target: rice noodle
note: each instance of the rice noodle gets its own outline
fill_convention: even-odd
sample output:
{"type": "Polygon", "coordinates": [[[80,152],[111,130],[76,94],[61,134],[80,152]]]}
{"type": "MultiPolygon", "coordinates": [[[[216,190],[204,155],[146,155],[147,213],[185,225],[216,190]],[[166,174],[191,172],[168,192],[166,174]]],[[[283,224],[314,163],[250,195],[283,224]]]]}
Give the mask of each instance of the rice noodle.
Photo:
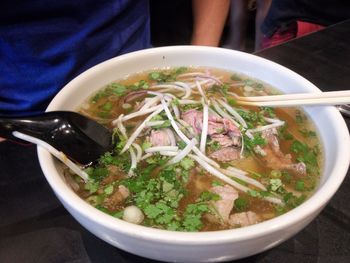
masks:
{"type": "MultiPolygon", "coordinates": [[[[155,111],[161,108],[161,105],[157,105],[157,106],[150,107],[150,108],[134,112],[124,116],[122,119],[123,122],[133,118],[141,116],[155,111]]],[[[114,124],[114,121],[111,123],[114,124]]]]}
{"type": "Polygon", "coordinates": [[[186,90],[183,88],[177,85],[173,84],[159,84],[157,85],[153,85],[149,88],[163,89],[164,88],[172,90],[173,89],[180,91],[185,92],[186,95],[186,90]]]}
{"type": "Polygon", "coordinates": [[[207,139],[208,129],[208,106],[207,104],[203,102],[203,121],[201,134],[200,145],[200,150],[204,155],[205,153],[206,143],[207,139]]]}
{"type": "Polygon", "coordinates": [[[209,114],[219,118],[221,118],[221,116],[219,114],[209,107],[208,110],[209,114]]]}
{"type": "Polygon", "coordinates": [[[137,154],[136,152],[136,159],[138,163],[141,159],[142,155],[142,149],[140,145],[136,143],[133,143],[132,145],[136,150],[137,154]]]}
{"type": "Polygon", "coordinates": [[[147,109],[152,106],[153,106],[158,102],[160,101],[160,96],[157,96],[152,98],[147,98],[149,99],[140,109],[140,111],[147,109]]]}
{"type": "Polygon", "coordinates": [[[253,129],[246,130],[252,133],[258,132],[262,132],[262,131],[278,127],[282,126],[286,123],[283,121],[279,121],[281,122],[275,122],[271,124],[263,126],[258,127],[254,129],[253,129]]]}
{"type": "Polygon", "coordinates": [[[267,122],[271,123],[282,122],[280,119],[276,119],[272,118],[264,117],[264,120],[267,122]]]}
{"type": "Polygon", "coordinates": [[[244,192],[248,192],[251,189],[236,182],[228,177],[218,170],[213,167],[202,159],[197,156],[190,154],[188,156],[193,159],[199,164],[207,171],[211,174],[217,177],[223,181],[235,187],[235,188],[244,192]]]}
{"type": "Polygon", "coordinates": [[[238,127],[241,125],[235,121],[231,116],[221,109],[217,102],[214,100],[213,99],[212,104],[213,106],[216,111],[220,116],[229,120],[237,127],[238,127]]]}
{"type": "Polygon", "coordinates": [[[146,154],[147,153],[151,153],[163,151],[173,151],[177,152],[178,151],[178,147],[176,146],[154,146],[156,147],[152,147],[145,149],[146,154]]]}
{"type": "Polygon", "coordinates": [[[165,156],[174,156],[178,155],[178,152],[176,151],[160,151],[159,154],[165,156]]]}
{"type": "Polygon", "coordinates": [[[164,93],[156,91],[148,91],[147,94],[157,96],[159,96],[159,98],[163,98],[168,102],[169,102],[173,99],[177,99],[177,97],[170,93],[168,93],[164,92],[164,93]]]}
{"type": "Polygon", "coordinates": [[[125,127],[124,126],[122,122],[122,117],[123,119],[124,114],[121,114],[117,119],[116,121],[117,127],[121,133],[124,137],[126,139],[128,138],[125,127]]]}
{"type": "Polygon", "coordinates": [[[225,169],[239,174],[245,175],[248,174],[248,173],[235,167],[230,166],[225,169]]]}
{"type": "Polygon", "coordinates": [[[191,143],[187,144],[185,148],[178,153],[175,157],[168,161],[168,165],[174,164],[179,162],[189,154],[192,150],[194,146],[198,143],[196,139],[194,138],[189,142],[191,143]]]}
{"type": "Polygon", "coordinates": [[[68,158],[63,152],[59,151],[55,148],[49,144],[35,137],[16,131],[15,131],[11,134],[14,136],[25,141],[27,141],[35,144],[45,149],[53,155],[72,170],[73,172],[83,179],[85,183],[88,181],[88,174],[84,171],[77,165],[69,159],[68,158]]]}
{"type": "Polygon", "coordinates": [[[225,102],[221,100],[218,100],[218,101],[232,116],[245,128],[247,128],[247,125],[244,119],[240,116],[236,110],[235,110],[225,102]]]}
{"type": "Polygon", "coordinates": [[[180,112],[178,108],[175,104],[172,104],[172,107],[174,114],[178,120],[180,117],[180,112]]]}
{"type": "Polygon", "coordinates": [[[129,177],[134,175],[133,169],[134,170],[137,166],[137,158],[134,151],[132,147],[129,148],[129,149],[131,160],[131,166],[128,172],[128,175],[129,177]]]}
{"type": "Polygon", "coordinates": [[[180,105],[195,104],[200,104],[200,101],[185,99],[180,99],[182,100],[178,100],[178,101],[180,105]]]}
{"type": "Polygon", "coordinates": [[[155,111],[146,118],[139,126],[130,137],[126,143],[124,147],[120,153],[122,154],[123,153],[127,150],[128,150],[131,145],[134,141],[139,135],[145,127],[147,122],[153,117],[163,111],[163,108],[161,107],[155,111]]]}
{"type": "Polygon", "coordinates": [[[277,204],[280,205],[284,205],[283,201],[280,199],[276,197],[272,197],[266,196],[267,197],[263,197],[263,199],[271,203],[277,204]]]}
{"type": "Polygon", "coordinates": [[[187,73],[181,74],[177,77],[182,78],[190,77],[195,78],[201,78],[210,79],[216,82],[220,85],[224,84],[217,78],[208,74],[209,73],[197,72],[190,72],[192,73],[187,73]]]}
{"type": "MultiPolygon", "coordinates": [[[[205,79],[203,80],[197,80],[200,84],[203,87],[210,86],[215,84],[215,81],[214,81],[210,79],[205,79]]],[[[197,88],[196,87],[196,83],[188,85],[192,88],[191,89],[197,88]]],[[[194,90],[193,91],[194,93],[194,90]]]]}
{"type": "Polygon", "coordinates": [[[204,75],[206,76],[198,76],[198,78],[201,78],[213,80],[215,82],[220,85],[223,85],[222,80],[221,82],[218,78],[208,75],[204,75]]]}
{"type": "Polygon", "coordinates": [[[185,95],[181,98],[185,99],[190,97],[191,95],[191,90],[190,86],[186,83],[177,81],[178,82],[174,82],[174,84],[179,86],[183,88],[184,90],[185,88],[185,95]]]}
{"type": "Polygon", "coordinates": [[[178,78],[194,78],[194,77],[206,75],[205,73],[201,72],[197,71],[199,72],[192,72],[180,74],[179,73],[178,78]]]}
{"type": "Polygon", "coordinates": [[[267,190],[265,186],[256,180],[245,175],[240,173],[237,173],[231,170],[225,169],[220,169],[221,172],[228,176],[236,178],[241,180],[247,183],[255,186],[260,189],[265,191],[267,190]]]}
{"type": "MultiPolygon", "coordinates": [[[[252,190],[252,189],[242,185],[231,179],[224,174],[213,167],[197,156],[190,154],[188,156],[193,159],[211,174],[215,176],[239,190],[246,193],[252,190]]],[[[261,197],[265,200],[272,203],[283,205],[283,204],[282,200],[276,197],[261,197]]]]}
{"type": "Polygon", "coordinates": [[[152,156],[154,154],[152,153],[147,153],[141,157],[141,161],[146,159],[152,156]]]}
{"type": "Polygon", "coordinates": [[[204,99],[205,103],[208,103],[208,100],[199,82],[197,81],[196,80],[196,85],[199,92],[203,99],[204,99]]]}
{"type": "Polygon", "coordinates": [[[166,122],[164,120],[160,120],[158,121],[148,121],[146,124],[147,127],[150,127],[162,125],[166,122]]]}

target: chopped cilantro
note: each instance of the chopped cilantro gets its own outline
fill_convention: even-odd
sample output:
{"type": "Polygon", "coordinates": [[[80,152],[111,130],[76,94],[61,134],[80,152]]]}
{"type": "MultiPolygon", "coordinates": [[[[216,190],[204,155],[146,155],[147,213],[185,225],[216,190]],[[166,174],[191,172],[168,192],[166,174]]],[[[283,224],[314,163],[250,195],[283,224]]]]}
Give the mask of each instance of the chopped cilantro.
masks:
{"type": "Polygon", "coordinates": [[[215,180],[212,182],[212,185],[213,187],[218,186],[223,186],[224,184],[222,182],[215,180]]]}
{"type": "Polygon", "coordinates": [[[102,105],[101,109],[105,111],[110,111],[112,109],[113,105],[112,103],[108,101],[107,103],[106,101],[106,103],[102,105]]]}
{"type": "Polygon", "coordinates": [[[305,189],[305,185],[304,181],[300,180],[298,180],[297,182],[296,180],[295,186],[295,190],[300,191],[304,191],[305,189]]]}
{"type": "Polygon", "coordinates": [[[247,210],[247,208],[249,204],[248,200],[247,199],[242,197],[238,197],[234,202],[235,209],[240,212],[243,211],[247,210]]]}
{"type": "Polygon", "coordinates": [[[110,214],[114,217],[121,219],[123,217],[124,211],[120,211],[110,214]]]}
{"type": "Polygon", "coordinates": [[[280,214],[288,211],[289,210],[294,208],[298,206],[305,201],[306,197],[305,195],[302,195],[298,197],[294,195],[290,192],[288,192],[283,195],[283,199],[285,203],[284,209],[283,209],[280,207],[277,212],[280,214]]]}
{"type": "Polygon", "coordinates": [[[302,134],[303,137],[307,138],[316,137],[316,132],[314,131],[309,130],[304,128],[304,129],[298,131],[302,134]]]}
{"type": "Polygon", "coordinates": [[[91,180],[90,180],[84,185],[84,189],[89,191],[90,194],[92,194],[96,192],[98,190],[99,186],[99,182],[91,180]]]}
{"type": "Polygon", "coordinates": [[[263,111],[261,113],[264,115],[268,115],[266,116],[272,118],[276,117],[276,115],[273,108],[269,107],[262,107],[263,111]]]}
{"type": "Polygon", "coordinates": [[[95,207],[101,205],[101,204],[103,201],[104,197],[101,195],[93,195],[89,196],[87,199],[86,197],[86,201],[95,207]]]}
{"type": "Polygon", "coordinates": [[[297,160],[300,162],[304,162],[307,166],[307,168],[314,170],[318,168],[317,155],[318,157],[319,150],[317,146],[310,148],[308,145],[297,140],[294,140],[291,146],[291,151],[297,154],[297,160]]]}
{"type": "Polygon", "coordinates": [[[232,98],[227,98],[227,101],[230,106],[236,106],[237,104],[237,100],[236,100],[232,98]]]}
{"type": "Polygon", "coordinates": [[[195,166],[193,165],[195,165],[193,160],[187,157],[183,158],[180,162],[181,167],[185,169],[185,170],[189,170],[195,166]]]}
{"type": "Polygon", "coordinates": [[[144,151],[152,146],[152,143],[147,141],[144,141],[142,144],[142,150],[144,151]]]}
{"type": "Polygon", "coordinates": [[[104,193],[107,195],[111,195],[113,193],[114,189],[113,185],[109,184],[111,185],[106,186],[104,189],[104,193]]]}
{"type": "Polygon", "coordinates": [[[203,224],[201,220],[201,214],[186,214],[183,221],[183,226],[185,231],[192,232],[200,230],[202,228],[203,224]]]}
{"type": "Polygon", "coordinates": [[[90,179],[98,181],[102,179],[108,175],[108,171],[107,168],[103,167],[95,167],[97,168],[93,168],[90,173],[88,173],[90,179]]]}
{"type": "Polygon", "coordinates": [[[281,179],[270,179],[269,181],[269,185],[268,187],[271,191],[276,192],[281,188],[283,187],[283,183],[282,183],[281,179]]]}
{"type": "Polygon", "coordinates": [[[259,192],[255,190],[248,190],[247,192],[250,196],[254,197],[258,197],[259,196],[259,192]]]}
{"type": "Polygon", "coordinates": [[[199,200],[202,202],[209,201],[217,201],[221,199],[220,195],[217,194],[209,191],[203,191],[200,196],[199,200]]]}
{"type": "Polygon", "coordinates": [[[184,67],[180,67],[173,70],[167,72],[165,71],[161,72],[157,71],[151,72],[148,74],[148,78],[151,80],[153,80],[159,82],[164,82],[175,81],[178,75],[184,73],[188,69],[184,67]]]}
{"type": "Polygon", "coordinates": [[[160,129],[170,127],[171,125],[171,124],[170,120],[165,120],[163,124],[153,126],[152,128],[156,129],[160,129]]]}
{"type": "Polygon", "coordinates": [[[295,119],[298,124],[300,124],[304,123],[304,121],[306,118],[302,113],[301,111],[297,110],[295,115],[295,119]]]}
{"type": "Polygon", "coordinates": [[[125,86],[118,83],[111,83],[107,88],[111,89],[113,93],[119,96],[121,96],[125,95],[125,94],[127,90],[127,88],[125,86]]]}
{"type": "Polygon", "coordinates": [[[182,150],[183,149],[188,145],[183,141],[182,140],[177,143],[177,144],[180,150],[181,149],[182,150]]]}
{"type": "Polygon", "coordinates": [[[279,137],[280,138],[284,140],[293,140],[294,138],[294,136],[289,132],[287,128],[288,128],[288,124],[286,122],[286,124],[282,126],[278,129],[278,133],[279,137]]]}
{"type": "Polygon", "coordinates": [[[249,153],[253,153],[254,152],[254,148],[258,145],[259,145],[263,146],[267,144],[266,140],[260,135],[262,134],[256,133],[253,138],[254,139],[250,139],[247,135],[244,134],[243,138],[246,151],[247,149],[249,153]]]}
{"type": "Polygon", "coordinates": [[[216,151],[220,149],[221,147],[220,143],[217,141],[213,140],[209,140],[209,142],[207,144],[212,151],[216,151]]]}
{"type": "Polygon", "coordinates": [[[292,177],[288,172],[284,171],[282,171],[282,177],[281,177],[283,182],[286,183],[290,183],[292,179],[292,177]]]}
{"type": "Polygon", "coordinates": [[[272,170],[270,173],[270,177],[273,178],[281,178],[282,174],[283,173],[279,170],[272,170]]]}

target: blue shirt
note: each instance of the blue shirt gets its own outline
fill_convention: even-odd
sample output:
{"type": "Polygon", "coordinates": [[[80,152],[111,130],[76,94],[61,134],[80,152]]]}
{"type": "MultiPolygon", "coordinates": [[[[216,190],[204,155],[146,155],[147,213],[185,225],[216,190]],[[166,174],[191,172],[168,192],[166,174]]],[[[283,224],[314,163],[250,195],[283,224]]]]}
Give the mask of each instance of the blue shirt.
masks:
{"type": "Polygon", "coordinates": [[[1,3],[0,14],[0,115],[20,115],[37,112],[44,111],[50,101],[61,88],[81,72],[105,60],[120,54],[150,47],[150,28],[148,0],[84,0],[80,1],[68,0],[30,0],[12,0],[1,3]]]}

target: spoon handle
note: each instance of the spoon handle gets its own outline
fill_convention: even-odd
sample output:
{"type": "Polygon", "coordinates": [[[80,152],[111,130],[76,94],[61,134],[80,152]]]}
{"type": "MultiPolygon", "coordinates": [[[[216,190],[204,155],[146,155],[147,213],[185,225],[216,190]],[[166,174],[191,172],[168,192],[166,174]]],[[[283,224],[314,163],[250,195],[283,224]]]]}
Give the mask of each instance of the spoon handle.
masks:
{"type": "Polygon", "coordinates": [[[48,136],[48,132],[50,129],[50,124],[54,119],[53,114],[45,113],[46,114],[28,116],[22,117],[4,117],[0,118],[0,137],[1,137],[17,142],[23,143],[24,141],[19,139],[11,134],[15,131],[22,132],[36,137],[41,138],[48,136]]]}

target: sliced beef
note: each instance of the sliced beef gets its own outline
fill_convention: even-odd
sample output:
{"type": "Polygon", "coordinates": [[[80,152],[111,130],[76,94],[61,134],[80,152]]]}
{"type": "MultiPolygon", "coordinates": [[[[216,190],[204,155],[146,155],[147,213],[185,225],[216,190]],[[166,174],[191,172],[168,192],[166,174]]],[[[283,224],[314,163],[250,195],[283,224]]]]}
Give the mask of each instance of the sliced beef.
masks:
{"type": "Polygon", "coordinates": [[[116,210],[122,206],[125,200],[130,194],[129,189],[127,188],[123,185],[119,185],[117,189],[108,197],[104,200],[104,205],[109,209],[113,211],[114,210],[116,210]]]}
{"type": "Polygon", "coordinates": [[[203,117],[203,113],[198,111],[194,109],[192,109],[183,113],[182,116],[183,121],[184,121],[192,127],[196,135],[200,134],[202,129],[203,117]]]}
{"type": "MultiPolygon", "coordinates": [[[[230,138],[235,137],[240,137],[241,135],[240,130],[229,120],[209,114],[208,121],[208,135],[210,136],[220,134],[227,134],[230,138]]],[[[202,132],[203,118],[203,113],[194,109],[192,109],[187,111],[182,114],[182,119],[193,128],[194,132],[198,135],[202,132]]]]}
{"type": "Polygon", "coordinates": [[[153,147],[154,146],[166,146],[175,145],[175,138],[173,133],[170,129],[166,128],[164,129],[156,130],[152,130],[150,135],[149,140],[153,147]]]}
{"type": "Polygon", "coordinates": [[[255,224],[259,222],[259,218],[257,214],[251,211],[246,212],[236,213],[235,213],[229,216],[229,218],[228,222],[231,226],[236,227],[242,227],[251,225],[255,224]]]}
{"type": "MultiPolygon", "coordinates": [[[[225,162],[234,160],[240,158],[239,150],[235,147],[241,147],[241,133],[239,129],[230,120],[212,115],[209,115],[208,122],[208,134],[212,140],[218,143],[222,148],[212,153],[211,156],[219,161],[225,162]]],[[[203,113],[199,111],[193,109],[185,112],[182,115],[183,120],[192,127],[196,135],[200,134],[202,130],[203,120],[203,113]]]]}
{"type": "Polygon", "coordinates": [[[216,142],[221,146],[224,147],[228,147],[233,146],[235,145],[235,141],[230,138],[229,136],[222,134],[215,134],[211,136],[211,139],[216,142]]]}
{"type": "Polygon", "coordinates": [[[236,160],[240,158],[240,149],[233,147],[224,147],[210,154],[210,157],[222,162],[228,162],[234,160],[236,160]]]}
{"type": "Polygon", "coordinates": [[[238,198],[238,192],[232,187],[228,185],[223,185],[225,186],[216,186],[211,188],[210,191],[214,193],[219,195],[221,199],[213,202],[213,205],[215,209],[220,217],[226,224],[227,220],[228,222],[229,216],[234,205],[234,201],[238,198]]]}
{"type": "Polygon", "coordinates": [[[279,170],[288,170],[296,173],[302,175],[306,175],[306,166],[303,162],[297,163],[293,163],[291,154],[285,154],[281,151],[277,135],[277,131],[274,127],[274,129],[269,129],[262,132],[262,137],[267,141],[267,145],[262,148],[266,155],[261,158],[266,164],[269,168],[279,170]]]}

